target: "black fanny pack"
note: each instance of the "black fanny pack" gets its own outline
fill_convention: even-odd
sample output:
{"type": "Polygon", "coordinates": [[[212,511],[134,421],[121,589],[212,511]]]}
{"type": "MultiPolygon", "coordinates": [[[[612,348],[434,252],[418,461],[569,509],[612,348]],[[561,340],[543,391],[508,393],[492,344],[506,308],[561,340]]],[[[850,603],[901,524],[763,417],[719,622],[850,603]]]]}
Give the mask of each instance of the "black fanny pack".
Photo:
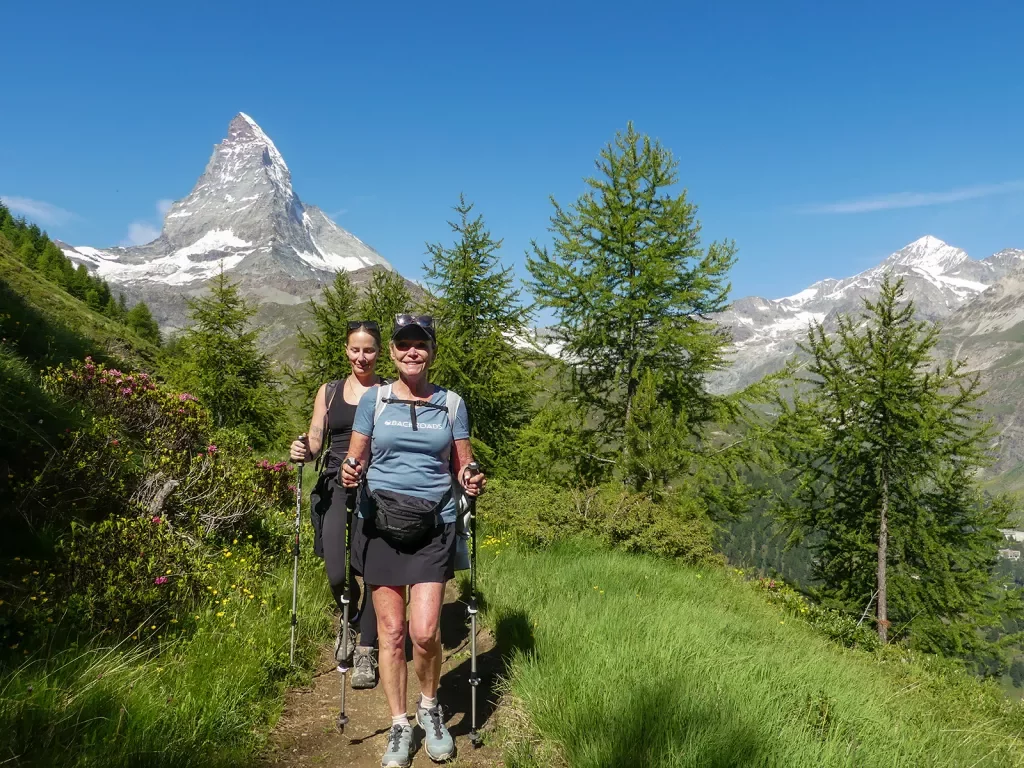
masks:
{"type": "Polygon", "coordinates": [[[420,544],[440,524],[440,514],[452,496],[450,488],[440,500],[436,502],[402,493],[388,490],[371,491],[369,495],[373,503],[375,528],[383,539],[397,548],[410,549],[420,544]]]}

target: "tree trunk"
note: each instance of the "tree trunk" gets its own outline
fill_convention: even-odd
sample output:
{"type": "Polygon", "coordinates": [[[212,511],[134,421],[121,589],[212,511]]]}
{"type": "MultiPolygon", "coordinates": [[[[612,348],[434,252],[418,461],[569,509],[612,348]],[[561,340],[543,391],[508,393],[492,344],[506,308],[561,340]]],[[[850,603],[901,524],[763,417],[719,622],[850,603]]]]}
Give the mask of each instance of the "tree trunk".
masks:
{"type": "Polygon", "coordinates": [[[888,513],[889,503],[888,480],[887,473],[883,467],[882,474],[882,492],[878,546],[877,595],[877,626],[878,634],[882,644],[886,644],[888,635],[887,604],[887,575],[888,513]]]}

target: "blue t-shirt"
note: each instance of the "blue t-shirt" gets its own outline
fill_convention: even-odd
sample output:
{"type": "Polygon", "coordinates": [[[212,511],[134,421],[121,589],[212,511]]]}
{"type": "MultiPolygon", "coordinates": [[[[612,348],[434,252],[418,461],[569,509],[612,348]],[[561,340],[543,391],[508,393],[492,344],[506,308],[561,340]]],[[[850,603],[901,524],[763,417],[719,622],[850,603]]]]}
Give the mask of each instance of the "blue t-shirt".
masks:
{"type": "MultiPolygon", "coordinates": [[[[450,460],[453,440],[470,438],[468,415],[465,402],[461,400],[456,414],[429,407],[415,406],[417,429],[413,431],[409,404],[387,403],[374,421],[374,413],[378,389],[372,388],[361,397],[353,422],[353,431],[371,437],[370,462],[366,477],[369,488],[374,491],[389,490],[438,502],[452,486],[450,460]]],[[[452,497],[440,514],[444,523],[453,523],[456,519],[456,502],[452,497]]],[[[437,387],[428,402],[446,406],[447,390],[437,387]]],[[[394,397],[390,386],[382,384],[383,398],[394,397]]],[[[365,510],[360,508],[360,517],[365,517],[365,510]]]]}

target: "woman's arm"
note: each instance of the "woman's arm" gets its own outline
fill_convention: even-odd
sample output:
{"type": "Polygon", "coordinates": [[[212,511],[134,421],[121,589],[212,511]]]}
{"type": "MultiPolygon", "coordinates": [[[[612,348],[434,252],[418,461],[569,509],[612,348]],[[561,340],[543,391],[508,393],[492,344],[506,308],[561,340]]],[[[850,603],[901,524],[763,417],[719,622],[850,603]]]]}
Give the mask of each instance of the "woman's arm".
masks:
{"type": "Polygon", "coordinates": [[[323,446],[325,417],[327,412],[326,397],[326,383],[319,388],[315,398],[313,412],[308,433],[301,436],[291,444],[290,457],[293,461],[300,461],[304,462],[313,460],[318,456],[323,446]]]}
{"type": "Polygon", "coordinates": [[[456,475],[469,496],[478,496],[483,492],[486,480],[482,471],[470,476],[466,476],[465,470],[473,460],[471,444],[469,439],[454,440],[455,446],[455,467],[456,475]]]}

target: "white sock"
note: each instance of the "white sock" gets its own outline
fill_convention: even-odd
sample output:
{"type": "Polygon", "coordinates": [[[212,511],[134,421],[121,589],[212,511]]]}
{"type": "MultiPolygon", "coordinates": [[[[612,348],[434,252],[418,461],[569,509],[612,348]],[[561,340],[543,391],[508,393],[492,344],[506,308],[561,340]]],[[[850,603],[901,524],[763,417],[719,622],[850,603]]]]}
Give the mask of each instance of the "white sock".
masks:
{"type": "Polygon", "coordinates": [[[432,698],[427,697],[422,692],[420,695],[420,704],[421,708],[428,710],[436,706],[437,704],[437,700],[436,696],[432,698]]]}
{"type": "Polygon", "coordinates": [[[409,727],[410,723],[406,712],[401,715],[392,717],[392,726],[399,725],[403,727],[409,727]]]}

